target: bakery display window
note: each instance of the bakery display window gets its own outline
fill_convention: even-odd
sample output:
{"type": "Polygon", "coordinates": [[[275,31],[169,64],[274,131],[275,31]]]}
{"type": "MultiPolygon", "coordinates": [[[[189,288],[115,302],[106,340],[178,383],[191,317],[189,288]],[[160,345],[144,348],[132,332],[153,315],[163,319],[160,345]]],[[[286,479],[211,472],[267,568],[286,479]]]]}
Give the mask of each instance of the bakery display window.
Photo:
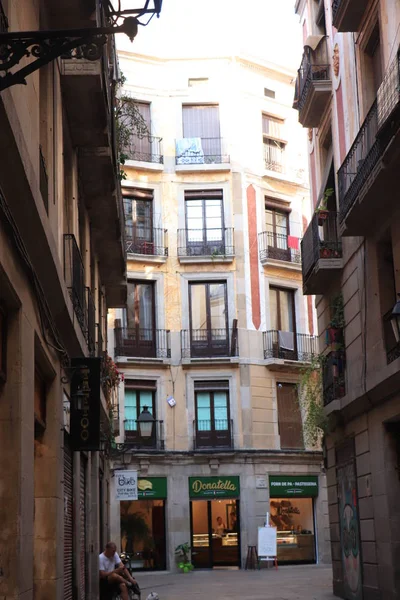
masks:
{"type": "Polygon", "coordinates": [[[316,562],[315,545],[314,514],[314,505],[313,498],[274,498],[270,500],[270,515],[271,525],[277,526],[277,550],[278,562],[303,563],[312,563],[316,562]]]}

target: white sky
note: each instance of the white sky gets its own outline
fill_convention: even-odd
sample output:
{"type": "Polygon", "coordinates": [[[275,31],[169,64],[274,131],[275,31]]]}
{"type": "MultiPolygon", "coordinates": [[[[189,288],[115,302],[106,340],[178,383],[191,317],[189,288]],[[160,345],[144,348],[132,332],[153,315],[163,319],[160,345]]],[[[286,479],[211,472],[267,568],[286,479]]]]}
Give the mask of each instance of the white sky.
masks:
{"type": "Polygon", "coordinates": [[[162,12],[158,20],[155,16],[147,27],[139,27],[139,32],[132,45],[124,35],[118,35],[118,48],[139,53],[169,58],[178,57],[198,57],[235,54],[244,53],[297,70],[302,54],[301,29],[298,19],[294,12],[294,0],[163,0],[162,12]]]}

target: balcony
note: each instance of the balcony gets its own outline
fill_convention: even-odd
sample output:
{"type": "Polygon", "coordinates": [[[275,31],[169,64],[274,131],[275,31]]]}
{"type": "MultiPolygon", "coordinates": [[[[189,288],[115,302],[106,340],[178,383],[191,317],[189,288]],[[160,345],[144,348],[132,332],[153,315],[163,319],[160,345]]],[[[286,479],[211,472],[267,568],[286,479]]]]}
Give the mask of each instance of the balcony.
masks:
{"type": "Polygon", "coordinates": [[[230,157],[225,148],[225,142],[222,138],[216,137],[196,137],[192,138],[181,138],[175,140],[176,160],[176,171],[226,170],[230,170],[230,157]]]}
{"type": "Polygon", "coordinates": [[[210,229],[178,229],[178,245],[177,250],[178,254],[178,258],[181,263],[208,262],[232,262],[235,256],[234,237],[234,228],[222,228],[210,229]]]}
{"type": "Polygon", "coordinates": [[[228,450],[234,448],[233,439],[233,421],[230,419],[214,419],[214,421],[208,420],[193,420],[193,448],[195,451],[208,450],[228,450]]]}
{"type": "Polygon", "coordinates": [[[299,111],[299,122],[305,127],[311,128],[318,127],[322,117],[330,101],[332,92],[331,69],[329,64],[329,60],[326,39],[322,38],[314,50],[309,46],[305,45],[302,61],[298,73],[295,96],[293,107],[299,111]]]}
{"type": "Polygon", "coordinates": [[[160,228],[148,228],[135,224],[125,224],[126,238],[126,250],[129,255],[135,255],[142,260],[147,260],[151,262],[165,262],[168,256],[167,237],[167,230],[160,228]]]}
{"type": "Polygon", "coordinates": [[[96,356],[101,357],[103,356],[104,352],[104,342],[102,332],[101,324],[97,322],[96,327],[97,334],[96,351],[96,356]]]}
{"type": "Polygon", "coordinates": [[[337,213],[330,210],[327,214],[326,219],[322,220],[319,214],[315,213],[304,235],[301,246],[303,285],[303,294],[308,295],[313,295],[323,293],[332,277],[343,268],[342,253],[342,244],[337,238],[337,213]]]}
{"type": "Polygon", "coordinates": [[[126,156],[126,166],[136,166],[139,168],[146,168],[147,166],[151,169],[154,168],[161,171],[163,168],[164,158],[162,150],[162,138],[150,135],[143,138],[132,137],[128,145],[124,146],[123,152],[126,156]],[[148,165],[143,165],[129,164],[132,163],[148,163],[148,165]]]}
{"type": "Polygon", "coordinates": [[[315,336],[284,331],[270,330],[263,333],[264,353],[264,357],[267,362],[267,366],[287,366],[289,362],[296,363],[301,363],[300,367],[305,363],[310,363],[314,356],[318,355],[318,338],[315,336]]]}
{"type": "Polygon", "coordinates": [[[371,234],[397,206],[398,184],[398,164],[400,153],[400,96],[399,92],[400,80],[399,68],[400,56],[398,51],[396,58],[391,64],[377,93],[377,97],[361,127],[351,148],[338,172],[340,229],[342,235],[363,236],[371,234]]]}
{"type": "Polygon", "coordinates": [[[164,435],[164,424],[163,420],[155,420],[153,426],[152,435],[147,439],[140,436],[139,429],[139,424],[138,420],[125,420],[124,423],[125,441],[125,445],[138,450],[145,451],[164,450],[165,446],[164,435]]]}
{"type": "Polygon", "coordinates": [[[115,327],[115,356],[139,360],[149,361],[152,359],[158,361],[162,361],[171,357],[170,335],[170,330],[158,329],[151,329],[115,327]]]}
{"type": "Polygon", "coordinates": [[[300,269],[301,260],[299,237],[290,236],[283,234],[279,234],[271,232],[263,232],[259,234],[259,250],[260,262],[264,265],[276,265],[278,261],[286,263],[288,267],[292,267],[296,269],[300,269]]]}
{"type": "Polygon", "coordinates": [[[332,0],[332,18],[334,27],[340,32],[356,32],[359,28],[369,0],[332,0]]]}
{"type": "Polygon", "coordinates": [[[326,406],[332,402],[341,398],[346,394],[345,373],[345,354],[343,350],[330,352],[327,356],[323,368],[322,376],[323,384],[323,398],[324,406],[326,406]]]}
{"type": "Polygon", "coordinates": [[[206,360],[206,361],[218,359],[230,362],[237,362],[237,360],[231,361],[238,358],[239,354],[238,335],[237,324],[230,329],[226,328],[216,329],[203,329],[181,330],[181,348],[183,360],[206,360]]]}

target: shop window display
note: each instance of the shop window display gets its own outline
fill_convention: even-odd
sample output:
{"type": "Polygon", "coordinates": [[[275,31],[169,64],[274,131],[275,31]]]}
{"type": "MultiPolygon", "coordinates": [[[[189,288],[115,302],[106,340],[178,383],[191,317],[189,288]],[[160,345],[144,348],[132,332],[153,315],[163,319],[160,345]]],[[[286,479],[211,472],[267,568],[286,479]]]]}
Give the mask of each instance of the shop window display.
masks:
{"type": "Polygon", "coordinates": [[[164,500],[139,500],[135,501],[121,501],[120,506],[121,540],[121,551],[131,555],[131,565],[133,569],[147,570],[162,570],[166,568],[165,535],[165,509],[164,500]]]}
{"type": "Polygon", "coordinates": [[[304,498],[282,499],[276,498],[270,500],[270,514],[271,524],[277,527],[277,543],[278,561],[283,562],[315,562],[315,546],[313,498],[304,498]]]}

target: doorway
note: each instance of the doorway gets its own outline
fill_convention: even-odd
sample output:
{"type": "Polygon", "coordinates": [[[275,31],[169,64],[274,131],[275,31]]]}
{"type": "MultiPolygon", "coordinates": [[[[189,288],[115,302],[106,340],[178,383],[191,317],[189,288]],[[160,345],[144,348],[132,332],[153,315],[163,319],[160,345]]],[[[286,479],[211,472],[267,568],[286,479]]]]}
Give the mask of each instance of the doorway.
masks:
{"type": "Polygon", "coordinates": [[[190,502],[192,549],[192,561],[196,568],[235,567],[240,567],[240,526],[239,499],[226,499],[224,500],[195,500],[190,502]]]}
{"type": "Polygon", "coordinates": [[[134,501],[120,501],[120,508],[121,540],[121,550],[131,555],[131,568],[134,570],[166,570],[166,544],[165,521],[165,500],[161,499],[149,500],[151,499],[143,499],[134,501]]]}

